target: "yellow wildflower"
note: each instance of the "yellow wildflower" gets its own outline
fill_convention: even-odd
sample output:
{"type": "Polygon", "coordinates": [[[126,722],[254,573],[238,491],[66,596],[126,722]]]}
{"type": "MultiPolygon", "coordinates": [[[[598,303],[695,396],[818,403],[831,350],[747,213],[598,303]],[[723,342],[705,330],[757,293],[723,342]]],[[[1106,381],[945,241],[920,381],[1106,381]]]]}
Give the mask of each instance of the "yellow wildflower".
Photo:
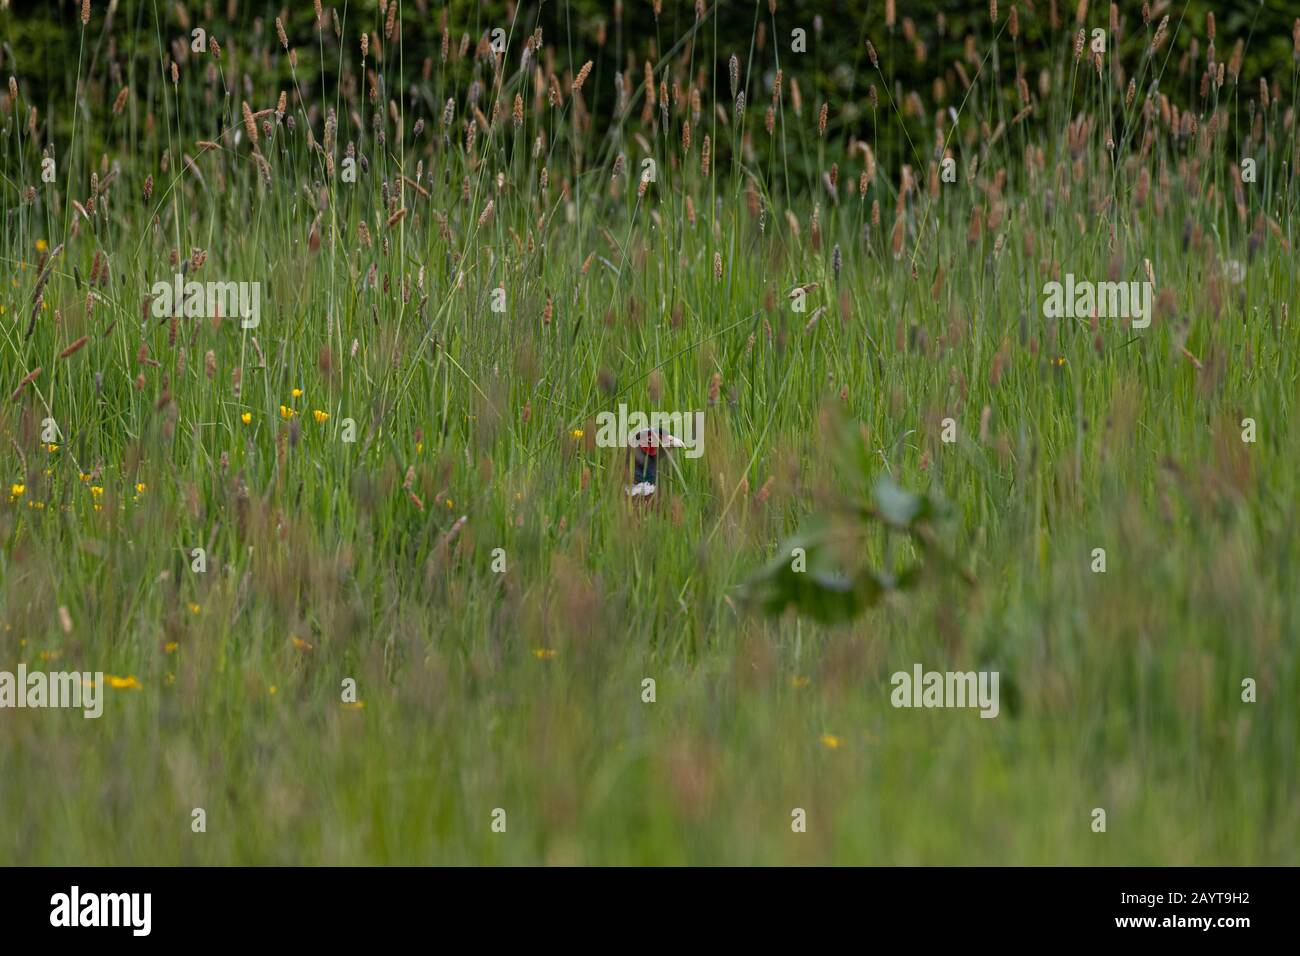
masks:
{"type": "Polygon", "coordinates": [[[825,734],[820,737],[820,742],[829,749],[837,749],[840,745],[841,741],[836,735],[825,734]]]}
{"type": "Polygon", "coordinates": [[[318,424],[324,424],[330,417],[328,413],[318,409],[313,411],[313,417],[318,424]]]}
{"type": "Polygon", "coordinates": [[[252,416],[250,412],[244,412],[241,416],[241,421],[246,425],[251,424],[252,416]]]}
{"type": "Polygon", "coordinates": [[[124,678],[109,674],[104,676],[110,687],[117,689],[140,689],[142,686],[138,680],[132,675],[124,678]]]}

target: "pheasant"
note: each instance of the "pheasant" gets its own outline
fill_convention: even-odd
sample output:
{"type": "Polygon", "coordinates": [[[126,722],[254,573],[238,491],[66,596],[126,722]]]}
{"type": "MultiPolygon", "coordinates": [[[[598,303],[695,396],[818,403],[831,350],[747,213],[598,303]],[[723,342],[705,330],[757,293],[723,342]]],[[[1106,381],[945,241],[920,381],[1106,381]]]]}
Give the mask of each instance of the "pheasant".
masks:
{"type": "Polygon", "coordinates": [[[661,427],[640,429],[629,436],[628,443],[633,461],[632,479],[634,483],[625,489],[629,496],[635,498],[650,498],[656,492],[656,479],[660,449],[684,448],[683,442],[661,427]]]}

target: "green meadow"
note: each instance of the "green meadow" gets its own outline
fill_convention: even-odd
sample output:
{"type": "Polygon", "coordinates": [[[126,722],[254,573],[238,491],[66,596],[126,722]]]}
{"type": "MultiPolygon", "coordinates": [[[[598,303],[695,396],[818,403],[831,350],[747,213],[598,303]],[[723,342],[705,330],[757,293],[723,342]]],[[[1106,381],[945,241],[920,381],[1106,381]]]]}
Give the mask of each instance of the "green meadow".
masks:
{"type": "Polygon", "coordinates": [[[59,4],[59,27],[79,56],[46,63],[0,90],[0,671],[88,672],[104,709],[0,708],[0,864],[1297,864],[1300,844],[1300,453],[1296,254],[1297,58],[1262,74],[1233,49],[1272,40],[1158,3],[1150,14],[1061,4],[973,5],[954,56],[932,54],[924,85],[894,79],[942,29],[928,12],[875,4],[847,28],[828,10],[825,31],[854,34],[845,87],[827,92],[810,11],[787,3],[667,5],[658,31],[606,30],[538,9],[356,3],[283,11],[245,1],[195,6],[59,4]],[[652,498],[630,499],[629,450],[597,444],[602,413],[703,412],[701,456],[664,449],[652,498]],[[997,671],[1000,709],[894,707],[892,674],[997,671]],[[1150,285],[1149,315],[1110,315],[1102,296],[1057,316],[1044,287],[1065,281],[1150,285]],[[256,316],[219,290],[167,305],[181,282],[256,284],[256,316]],[[743,23],[744,46],[717,39],[743,23]]]}

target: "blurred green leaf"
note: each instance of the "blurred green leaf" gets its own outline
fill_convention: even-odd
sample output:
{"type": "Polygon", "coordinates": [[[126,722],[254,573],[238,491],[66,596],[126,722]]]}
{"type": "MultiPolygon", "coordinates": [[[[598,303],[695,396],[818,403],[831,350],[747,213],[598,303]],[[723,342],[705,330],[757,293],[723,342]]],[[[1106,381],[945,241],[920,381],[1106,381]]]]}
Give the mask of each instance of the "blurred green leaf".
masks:
{"type": "Polygon", "coordinates": [[[913,536],[923,554],[938,553],[942,567],[954,565],[933,543],[927,522],[944,511],[940,502],[930,495],[908,492],[887,476],[882,476],[873,487],[874,508],[849,509],[850,519],[839,518],[838,527],[825,514],[814,519],[811,528],[781,542],[776,557],[745,583],[745,594],[770,616],[779,615],[792,605],[801,614],[823,623],[842,623],[856,617],[879,602],[887,592],[913,589],[919,582],[924,568],[920,563],[895,574],[867,567],[850,574],[835,566],[835,554],[843,551],[831,547],[832,539],[864,540],[875,521],[913,536]],[[802,570],[796,569],[796,551],[802,549],[802,570]]]}

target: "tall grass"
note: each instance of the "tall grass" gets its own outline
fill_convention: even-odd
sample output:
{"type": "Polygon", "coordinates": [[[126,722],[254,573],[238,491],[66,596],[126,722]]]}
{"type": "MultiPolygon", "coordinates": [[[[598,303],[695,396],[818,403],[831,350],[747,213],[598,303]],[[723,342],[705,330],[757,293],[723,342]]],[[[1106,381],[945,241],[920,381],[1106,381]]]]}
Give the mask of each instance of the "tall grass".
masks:
{"type": "MultiPolygon", "coordinates": [[[[876,88],[869,123],[839,104],[792,99],[809,54],[787,53],[798,14],[770,5],[684,8],[654,37],[625,36],[612,16],[604,46],[573,30],[532,44],[535,10],[449,21],[442,50],[403,45],[408,7],[340,2],[312,33],[278,39],[270,9],[254,31],[246,2],[233,27],[214,12],[207,53],[172,43],[191,27],[165,4],[125,5],[113,23],[92,3],[79,64],[76,101],[31,103],[18,76],[4,100],[0,153],[4,492],[0,497],[0,666],[103,671],[140,685],[110,689],[102,720],[37,709],[0,711],[0,860],[18,863],[1294,863],[1300,824],[1297,480],[1296,77],[1233,74],[1233,37],[1214,38],[1225,80],[1203,83],[1207,24],[1181,21],[1176,4],[1110,21],[1108,11],[1000,10],[933,90],[895,87],[890,69],[937,25],[871,22],[846,100],[876,88]],[[943,571],[840,627],[757,613],[740,585],[803,522],[882,472],[952,503],[951,545],[975,586],[943,571]],[[675,459],[649,508],[627,501],[625,457],[595,445],[595,416],[618,406],[706,411],[705,455],[675,459]],[[1000,670],[1002,715],[893,709],[888,675],[919,662],[935,670],[1000,670]],[[262,321],[154,318],[144,297],[188,262],[190,279],[263,282],[262,321]],[[1064,277],[1142,282],[1150,265],[1155,322],[1042,318],[1043,283],[1064,277]],[[159,70],[120,76],[101,36],[155,36],[159,70]],[[711,38],[719,16],[756,19],[750,50],[719,49],[711,38]],[[877,150],[870,132],[932,117],[932,136],[877,150]],[[1057,51],[1052,70],[1014,82],[1027,42],[1057,51]],[[77,115],[69,141],[47,141],[52,112],[77,115]],[[595,89],[622,89],[611,116],[585,106],[595,89]],[[1076,32],[1106,30],[1100,70],[1076,32]],[[509,47],[494,57],[489,31],[500,25],[509,47]],[[807,833],[791,832],[792,809],[807,810],[807,833]],[[344,679],[356,680],[360,704],[342,702],[344,679]],[[813,177],[786,158],[817,155],[813,177]]],[[[886,540],[871,539],[864,561],[886,561],[886,540]]]]}

